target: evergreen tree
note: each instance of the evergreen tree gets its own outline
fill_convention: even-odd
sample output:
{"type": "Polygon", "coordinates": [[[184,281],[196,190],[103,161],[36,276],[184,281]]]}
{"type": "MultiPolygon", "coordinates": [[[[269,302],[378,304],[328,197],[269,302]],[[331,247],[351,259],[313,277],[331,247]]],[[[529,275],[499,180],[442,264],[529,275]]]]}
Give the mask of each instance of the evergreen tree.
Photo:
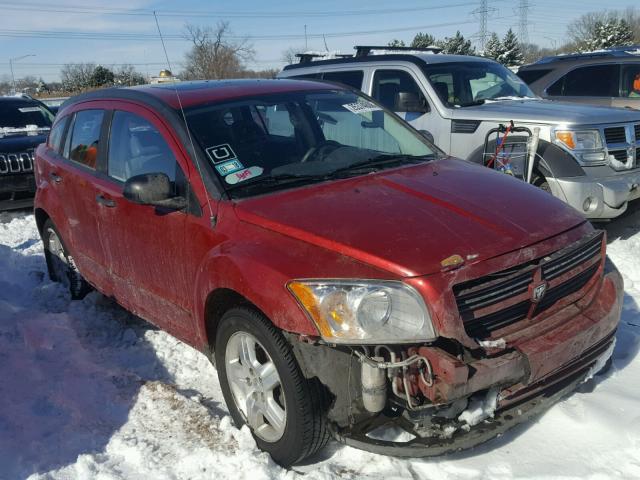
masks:
{"type": "Polygon", "coordinates": [[[497,61],[499,57],[505,53],[504,47],[497,34],[494,31],[485,45],[483,56],[497,61]]]}
{"type": "Polygon", "coordinates": [[[464,36],[457,30],[455,37],[447,37],[443,40],[438,42],[437,45],[443,49],[442,53],[448,54],[467,55],[475,55],[475,50],[472,46],[470,40],[465,40],[464,36]]]}
{"type": "Polygon", "coordinates": [[[598,21],[594,23],[590,38],[586,39],[583,51],[590,51],[619,46],[632,45],[634,41],[633,29],[627,21],[623,19],[614,19],[616,18],[605,21],[598,21]]]}
{"type": "Polygon", "coordinates": [[[404,41],[403,40],[393,39],[392,41],[388,42],[388,46],[391,47],[404,47],[406,46],[404,41]]]}
{"type": "Polygon", "coordinates": [[[430,47],[436,45],[436,40],[431,34],[419,32],[420,33],[416,34],[411,43],[411,47],[418,48],[425,48],[430,47]]]}
{"type": "Polygon", "coordinates": [[[512,29],[509,29],[505,35],[502,42],[503,51],[496,60],[508,67],[522,65],[524,62],[524,56],[516,36],[512,29]]]}
{"type": "Polygon", "coordinates": [[[99,87],[111,85],[114,83],[114,75],[112,71],[98,64],[91,75],[90,82],[91,87],[99,87]]]}

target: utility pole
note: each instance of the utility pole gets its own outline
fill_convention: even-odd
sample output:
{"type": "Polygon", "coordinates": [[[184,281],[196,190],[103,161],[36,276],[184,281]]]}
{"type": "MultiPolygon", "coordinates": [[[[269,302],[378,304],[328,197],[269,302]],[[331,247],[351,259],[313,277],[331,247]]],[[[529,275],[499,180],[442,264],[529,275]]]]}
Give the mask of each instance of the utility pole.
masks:
{"type": "Polygon", "coordinates": [[[9,59],[12,81],[12,90],[15,95],[16,92],[16,85],[13,67],[13,63],[28,57],[35,56],[35,54],[28,54],[18,57],[14,57],[9,59]]]}
{"type": "Polygon", "coordinates": [[[519,41],[521,46],[525,45],[529,43],[528,30],[528,13],[531,6],[528,0],[519,0],[519,4],[518,8],[519,12],[519,33],[518,31],[519,41]]]}
{"type": "Polygon", "coordinates": [[[307,26],[305,23],[304,27],[305,43],[305,51],[308,51],[307,33],[307,26]]]}

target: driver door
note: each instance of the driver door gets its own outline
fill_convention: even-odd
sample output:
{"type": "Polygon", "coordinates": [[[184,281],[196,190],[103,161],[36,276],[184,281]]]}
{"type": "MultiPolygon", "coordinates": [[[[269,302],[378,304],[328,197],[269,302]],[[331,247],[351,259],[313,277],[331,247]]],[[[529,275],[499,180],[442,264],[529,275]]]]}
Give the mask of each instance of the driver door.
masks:
{"type": "Polygon", "coordinates": [[[172,182],[177,194],[186,196],[188,189],[188,165],[170,131],[154,114],[141,107],[125,104],[113,112],[109,134],[106,173],[108,179],[101,183],[99,212],[101,232],[114,285],[114,297],[126,308],[180,337],[188,336],[192,327],[191,316],[193,269],[186,251],[185,226],[189,213],[182,211],[164,211],[152,206],[135,204],[125,199],[122,194],[125,181],[133,176],[145,173],[165,173],[172,182]]]}

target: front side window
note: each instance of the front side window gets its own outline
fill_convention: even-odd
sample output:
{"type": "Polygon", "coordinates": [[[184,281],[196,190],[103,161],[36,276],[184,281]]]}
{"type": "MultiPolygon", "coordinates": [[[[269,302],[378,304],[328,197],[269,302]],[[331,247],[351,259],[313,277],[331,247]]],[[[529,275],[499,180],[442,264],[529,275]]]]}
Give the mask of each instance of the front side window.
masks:
{"type": "Polygon", "coordinates": [[[485,61],[459,62],[431,64],[422,68],[428,80],[443,104],[449,107],[458,108],[482,104],[486,102],[517,98],[537,98],[524,82],[508,69],[497,63],[485,61]]]}
{"type": "Polygon", "coordinates": [[[428,111],[427,102],[420,88],[413,78],[410,73],[400,70],[377,70],[374,75],[373,81],[372,96],[388,109],[398,113],[414,113],[420,115],[428,111]]]}
{"type": "Polygon", "coordinates": [[[363,71],[359,70],[355,71],[350,71],[328,72],[323,73],[323,80],[331,81],[343,84],[359,90],[362,88],[362,83],[364,75],[363,71]]]}
{"type": "Polygon", "coordinates": [[[228,192],[234,197],[241,197],[299,185],[364,174],[391,167],[427,161],[439,156],[440,152],[415,131],[378,105],[351,91],[335,90],[325,90],[316,92],[297,92],[259,97],[224,104],[192,107],[187,112],[187,120],[194,137],[205,152],[210,166],[216,173],[228,192]]]}
{"type": "Polygon", "coordinates": [[[622,65],[622,78],[620,96],[623,97],[640,98],[640,64],[622,65]]]}
{"type": "Polygon", "coordinates": [[[165,173],[171,181],[175,182],[179,168],[173,153],[160,132],[147,120],[135,114],[123,111],[116,111],[113,116],[110,133],[108,153],[108,176],[123,182],[136,175],[151,173],[165,173]]]}
{"type": "Polygon", "coordinates": [[[65,150],[65,155],[68,159],[93,169],[97,168],[96,167],[100,135],[104,114],[104,110],[84,110],[76,113],[71,131],[67,136],[67,140],[65,150]]]}
{"type": "Polygon", "coordinates": [[[558,80],[553,85],[546,90],[548,94],[554,96],[580,96],[603,97],[614,97],[618,96],[619,75],[619,65],[591,65],[574,69],[558,80]]]}

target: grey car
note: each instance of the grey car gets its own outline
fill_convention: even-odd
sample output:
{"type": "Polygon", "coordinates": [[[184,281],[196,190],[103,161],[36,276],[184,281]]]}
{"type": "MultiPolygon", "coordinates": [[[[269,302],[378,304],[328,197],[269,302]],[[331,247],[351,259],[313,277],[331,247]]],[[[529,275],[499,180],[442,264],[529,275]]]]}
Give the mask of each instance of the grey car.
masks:
{"type": "Polygon", "coordinates": [[[517,126],[540,132],[533,174],[526,179],[570,204],[588,218],[605,220],[615,218],[625,211],[629,202],[640,197],[640,111],[557,102],[541,99],[519,78],[505,67],[489,59],[471,56],[445,55],[431,51],[396,49],[389,51],[389,47],[357,47],[356,56],[318,60],[312,55],[302,56],[301,63],[289,65],[279,74],[279,78],[303,78],[339,82],[361,90],[432,138],[435,144],[450,155],[478,163],[485,163],[486,153],[494,148],[495,142],[485,149],[485,140],[489,131],[512,120],[517,126]]]}
{"type": "Polygon", "coordinates": [[[535,63],[521,67],[516,74],[527,83],[534,93],[543,98],[597,105],[640,109],[640,45],[631,47],[619,47],[596,52],[546,57],[535,63]]]}

